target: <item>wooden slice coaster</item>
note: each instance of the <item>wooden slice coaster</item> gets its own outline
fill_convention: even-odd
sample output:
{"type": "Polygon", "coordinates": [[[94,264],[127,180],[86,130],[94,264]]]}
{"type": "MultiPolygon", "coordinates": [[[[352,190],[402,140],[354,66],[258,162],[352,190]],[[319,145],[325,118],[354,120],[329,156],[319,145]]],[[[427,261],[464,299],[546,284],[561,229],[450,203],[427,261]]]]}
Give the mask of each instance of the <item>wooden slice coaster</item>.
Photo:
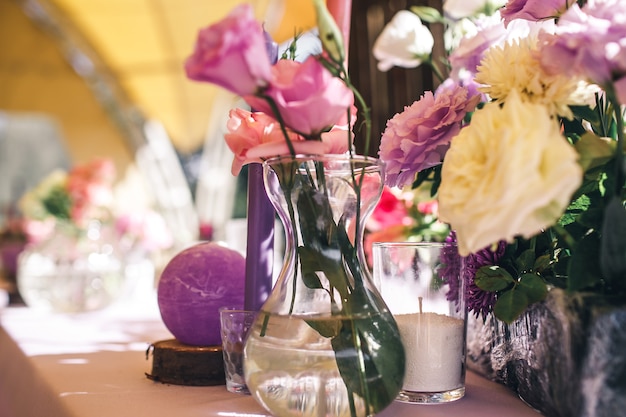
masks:
{"type": "Polygon", "coordinates": [[[221,346],[192,346],[183,344],[174,338],[153,343],[146,352],[146,360],[152,352],[153,361],[151,374],[146,373],[147,378],[157,382],[179,385],[196,386],[205,386],[224,385],[225,381],[223,355],[221,346]]]}

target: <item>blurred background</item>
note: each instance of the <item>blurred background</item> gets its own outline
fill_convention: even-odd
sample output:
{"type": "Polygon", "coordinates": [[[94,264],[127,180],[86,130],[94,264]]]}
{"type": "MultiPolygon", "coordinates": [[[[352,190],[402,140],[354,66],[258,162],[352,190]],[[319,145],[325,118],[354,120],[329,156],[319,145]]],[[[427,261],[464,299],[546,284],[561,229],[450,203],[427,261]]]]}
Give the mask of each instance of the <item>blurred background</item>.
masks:
{"type": "MultiPolygon", "coordinates": [[[[55,168],[66,169],[102,157],[112,160],[116,171],[115,206],[122,210],[154,210],[162,216],[173,239],[172,252],[198,240],[230,240],[229,234],[239,239],[232,245],[245,248],[245,239],[236,220],[246,218],[246,170],[237,178],[229,173],[232,157],[223,140],[228,110],[237,104],[237,98],[209,84],[189,81],[185,76],[182,63],[192,52],[198,30],[224,17],[240,0],[201,1],[197,0],[0,0],[0,234],[0,244],[10,240],[10,220],[20,216],[17,200],[55,168]]],[[[374,143],[369,153],[376,155],[380,135],[388,119],[434,86],[429,69],[394,69],[385,73],[378,71],[371,51],[374,41],[384,26],[397,11],[415,4],[429,5],[441,9],[441,0],[355,0],[352,8],[349,65],[352,79],[372,107],[374,143]]],[[[277,42],[287,42],[294,34],[310,30],[315,24],[312,2],[301,0],[251,0],[258,18],[277,42]]],[[[434,51],[444,46],[438,41],[434,51]]]]}

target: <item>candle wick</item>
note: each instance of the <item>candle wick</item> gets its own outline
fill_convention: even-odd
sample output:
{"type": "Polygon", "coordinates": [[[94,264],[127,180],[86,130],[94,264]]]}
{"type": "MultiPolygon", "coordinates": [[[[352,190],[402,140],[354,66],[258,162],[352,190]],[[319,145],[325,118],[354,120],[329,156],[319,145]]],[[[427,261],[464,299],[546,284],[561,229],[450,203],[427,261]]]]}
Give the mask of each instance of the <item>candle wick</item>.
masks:
{"type": "Polygon", "coordinates": [[[418,297],[419,303],[419,313],[422,314],[422,305],[423,297],[418,297]]]}

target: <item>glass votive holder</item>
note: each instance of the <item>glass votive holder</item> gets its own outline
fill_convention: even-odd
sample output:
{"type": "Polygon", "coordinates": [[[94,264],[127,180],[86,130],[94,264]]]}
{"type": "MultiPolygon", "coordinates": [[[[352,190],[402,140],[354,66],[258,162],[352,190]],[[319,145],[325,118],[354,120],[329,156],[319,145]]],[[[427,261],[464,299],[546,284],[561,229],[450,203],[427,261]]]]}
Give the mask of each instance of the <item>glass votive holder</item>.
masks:
{"type": "Polygon", "coordinates": [[[257,311],[240,310],[223,307],[219,309],[225,376],[227,390],[234,393],[243,394],[250,394],[244,378],[244,356],[243,351],[245,342],[249,331],[257,314],[257,311]]]}
{"type": "Polygon", "coordinates": [[[467,315],[463,296],[464,286],[461,277],[461,261],[455,246],[447,243],[378,242],[373,244],[373,266],[374,278],[383,298],[397,322],[406,355],[406,367],[403,388],[396,399],[403,402],[416,403],[443,403],[457,400],[463,397],[465,393],[467,315]]]}

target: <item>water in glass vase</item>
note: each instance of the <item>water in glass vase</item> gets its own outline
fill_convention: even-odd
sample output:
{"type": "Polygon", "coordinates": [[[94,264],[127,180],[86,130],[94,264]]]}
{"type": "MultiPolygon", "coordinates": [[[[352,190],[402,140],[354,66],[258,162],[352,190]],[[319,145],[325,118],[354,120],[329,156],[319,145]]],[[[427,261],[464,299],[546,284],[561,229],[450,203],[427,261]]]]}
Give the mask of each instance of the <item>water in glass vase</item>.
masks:
{"type": "Polygon", "coordinates": [[[371,365],[362,373],[354,364],[364,361],[356,355],[363,354],[363,350],[356,349],[349,343],[342,342],[341,326],[349,326],[357,336],[358,342],[366,345],[369,338],[368,330],[377,317],[367,316],[350,318],[329,316],[319,317],[265,314],[261,312],[251,331],[245,350],[246,382],[252,394],[259,403],[279,417],[300,416],[330,416],[361,417],[374,415],[390,403],[388,395],[395,396],[384,387],[387,383],[371,364],[382,362],[377,357],[386,353],[373,345],[367,349],[365,362],[371,365]],[[333,328],[339,333],[338,337],[325,337],[321,333],[333,328]],[[365,402],[361,390],[365,387],[365,394],[370,400],[365,402]],[[367,381],[358,381],[363,375],[367,375],[367,381]],[[338,357],[343,365],[341,371],[338,365],[338,357]]]}

